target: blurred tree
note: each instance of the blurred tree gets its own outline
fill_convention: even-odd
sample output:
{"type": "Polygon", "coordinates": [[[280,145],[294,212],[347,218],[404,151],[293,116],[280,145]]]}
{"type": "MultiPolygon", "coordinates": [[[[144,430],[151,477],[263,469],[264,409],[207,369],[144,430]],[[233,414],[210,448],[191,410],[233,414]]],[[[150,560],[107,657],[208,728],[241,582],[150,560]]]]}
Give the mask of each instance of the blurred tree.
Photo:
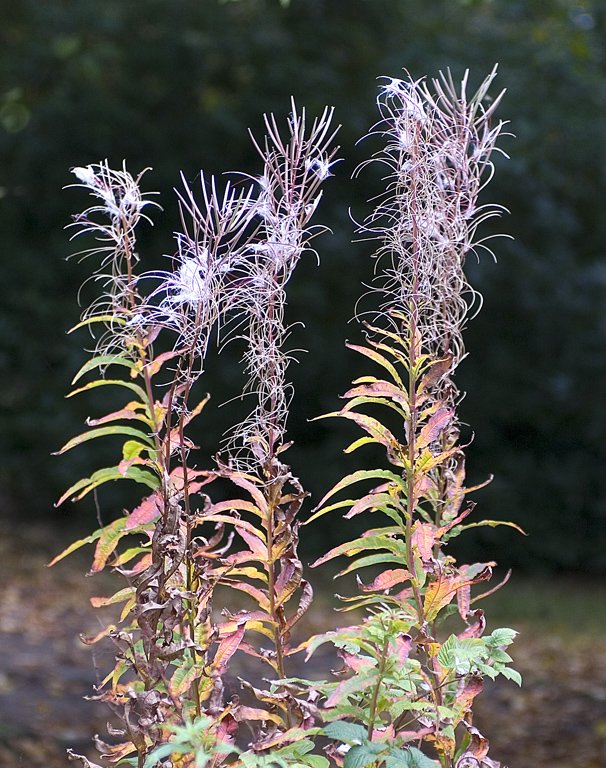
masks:
{"type": "MultiPolygon", "coordinates": [[[[320,215],[336,233],[316,241],[323,260],[318,272],[311,257],[291,289],[291,319],[305,321],[307,332],[295,331],[292,344],[311,350],[292,371],[298,385],[290,431],[297,444],[290,460],[317,497],[341,471],[333,465],[346,438],[325,423],[307,424],[306,419],[334,407],[336,395],[347,387],[353,362],[341,342],[359,331],[346,325],[363,282],[372,279],[369,243],[353,243],[347,205],[358,218],[368,209],[363,202],[381,187],[372,171],[353,183],[349,173],[372,149],[372,141],[354,146],[375,120],[376,77],[406,69],[419,76],[449,66],[458,78],[468,66],[477,82],[497,59],[507,95],[502,111],[518,138],[509,145],[513,160],[501,164],[489,195],[513,212],[500,226],[515,235],[515,242],[498,241],[499,266],[487,258],[471,266],[486,306],[468,330],[470,357],[463,367],[464,415],[476,435],[469,468],[480,476],[493,472],[497,480],[477,498],[492,517],[516,518],[532,535],[528,540],[507,539],[507,559],[516,564],[606,570],[606,440],[606,356],[604,220],[599,209],[606,168],[606,11],[600,0],[438,0],[430,4],[415,0],[228,0],[104,0],[0,2],[0,221],[5,287],[0,316],[1,489],[20,508],[42,513],[80,468],[48,456],[89,412],[90,401],[63,409],[62,398],[78,362],[77,343],[63,334],[77,318],[76,289],[87,273],[86,265],[63,261],[70,248],[62,228],[85,202],[79,192],[60,192],[70,181],[68,167],[107,158],[116,166],[125,158],[133,171],[152,165],[145,184],[160,191],[165,212],[141,236],[142,257],[157,262],[173,249],[170,234],[178,225],[172,189],[182,168],[187,177],[233,169],[255,172],[256,161],[245,129],[258,130],[263,111],[286,115],[291,94],[314,115],[326,103],[335,104],[344,160],[327,190],[320,215]]],[[[239,374],[227,356],[206,381],[215,405],[238,392],[239,374]]],[[[238,417],[237,403],[226,409],[209,409],[202,443],[214,452],[222,430],[238,417]]],[[[478,534],[474,547],[493,546],[490,532],[478,534]]]]}

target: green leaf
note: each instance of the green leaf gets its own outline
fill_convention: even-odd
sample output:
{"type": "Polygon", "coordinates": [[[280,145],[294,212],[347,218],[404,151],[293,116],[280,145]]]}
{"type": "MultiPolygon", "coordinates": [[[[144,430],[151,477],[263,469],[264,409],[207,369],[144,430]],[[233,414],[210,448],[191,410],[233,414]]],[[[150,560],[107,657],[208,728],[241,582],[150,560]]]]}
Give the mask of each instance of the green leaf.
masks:
{"type": "MultiPolygon", "coordinates": [[[[79,549],[87,544],[91,544],[99,538],[101,534],[101,530],[98,530],[90,535],[76,541],[71,544],[51,561],[48,565],[49,568],[70,554],[79,549]]],[[[60,501],[55,505],[58,506],[60,501]]]]}
{"type": "Polygon", "coordinates": [[[352,556],[359,553],[368,550],[386,549],[394,554],[405,557],[405,546],[403,542],[392,538],[387,535],[373,535],[369,536],[363,536],[337,546],[321,557],[314,562],[310,567],[316,567],[340,555],[352,556]]]}
{"type": "Polygon", "coordinates": [[[522,679],[521,675],[517,670],[507,667],[503,669],[502,668],[501,673],[505,678],[515,682],[518,686],[522,686],[522,679]]]}
{"type": "Polygon", "coordinates": [[[509,628],[499,628],[494,630],[490,635],[485,638],[486,645],[490,647],[495,647],[508,646],[513,643],[515,637],[519,634],[516,630],[509,628]]]}
{"type": "MultiPolygon", "coordinates": [[[[128,440],[123,444],[122,453],[123,460],[129,461],[140,456],[145,451],[150,452],[150,448],[149,444],[146,445],[136,440],[128,440]]],[[[151,452],[157,456],[155,448],[151,452]]]]}
{"type": "Polygon", "coordinates": [[[337,574],[337,576],[342,576],[346,574],[366,567],[381,564],[381,565],[397,563],[395,564],[401,564],[402,560],[401,556],[383,553],[360,557],[351,563],[344,569],[337,574]]]}
{"type": "Polygon", "coordinates": [[[66,397],[69,398],[75,395],[98,387],[114,385],[126,388],[136,393],[144,404],[147,400],[147,394],[143,388],[133,382],[116,379],[99,379],[89,383],[84,386],[70,392],[66,397]]]}
{"type": "Polygon", "coordinates": [[[367,729],[362,725],[348,722],[341,720],[337,720],[329,723],[323,728],[323,734],[332,739],[338,740],[344,743],[353,745],[362,743],[367,737],[367,729]]]}
{"type": "Polygon", "coordinates": [[[436,761],[430,759],[419,750],[413,747],[405,749],[392,749],[387,757],[385,761],[385,768],[437,768],[438,764],[436,761]]]}
{"type": "Polygon", "coordinates": [[[324,504],[341,490],[363,480],[388,480],[401,487],[403,487],[404,482],[401,476],[389,470],[375,469],[377,470],[360,470],[348,475],[338,482],[322,499],[317,506],[309,519],[304,522],[305,525],[309,523],[325,514],[324,504]]]}
{"type": "Polygon", "coordinates": [[[60,455],[85,442],[95,439],[99,437],[115,435],[124,435],[136,438],[150,447],[155,448],[152,438],[137,428],[120,425],[118,426],[110,426],[95,428],[73,438],[66,443],[60,450],[56,452],[56,455],[60,455]]]}
{"type": "Polygon", "coordinates": [[[71,383],[74,384],[88,372],[94,369],[111,365],[120,365],[128,368],[132,370],[136,369],[137,365],[134,361],[122,355],[99,355],[101,356],[96,356],[86,362],[79,370],[74,377],[71,383]]]}
{"type": "Polygon", "coordinates": [[[101,469],[92,474],[89,478],[83,478],[69,488],[55,504],[56,507],[60,506],[67,498],[73,497],[72,500],[80,500],[91,491],[103,484],[110,481],[125,479],[135,481],[155,490],[160,486],[160,482],[158,478],[150,472],[142,470],[137,467],[130,467],[123,471],[122,472],[117,466],[101,469]]]}
{"type": "Polygon", "coordinates": [[[102,529],[95,550],[91,573],[95,573],[100,572],[104,568],[108,558],[113,552],[120,540],[125,534],[124,528],[126,523],[127,517],[122,517],[102,529]]]}
{"type": "Polygon", "coordinates": [[[385,745],[371,742],[367,742],[361,745],[353,746],[346,754],[342,768],[365,768],[376,762],[378,757],[385,748],[385,745]]]}
{"type": "Polygon", "coordinates": [[[311,768],[330,768],[330,764],[327,758],[319,755],[309,755],[304,758],[305,762],[301,765],[307,765],[311,768]]]}

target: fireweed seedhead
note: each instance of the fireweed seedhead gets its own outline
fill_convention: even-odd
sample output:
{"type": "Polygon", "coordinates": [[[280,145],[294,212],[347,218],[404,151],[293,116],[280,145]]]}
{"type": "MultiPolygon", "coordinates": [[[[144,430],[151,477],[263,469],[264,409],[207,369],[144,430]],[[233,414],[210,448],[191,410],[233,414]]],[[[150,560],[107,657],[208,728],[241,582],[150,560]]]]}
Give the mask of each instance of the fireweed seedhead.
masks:
{"type": "Polygon", "coordinates": [[[208,179],[201,175],[201,203],[197,202],[195,194],[183,176],[184,192],[178,192],[182,231],[176,234],[177,251],[173,257],[173,270],[150,272],[141,275],[141,280],[150,278],[160,282],[150,294],[145,307],[145,316],[150,324],[173,331],[176,335],[175,348],[183,352],[186,363],[182,373],[191,383],[202,371],[212,329],[228,316],[236,295],[230,286],[238,272],[245,253],[255,209],[252,187],[238,193],[229,182],[221,196],[218,192],[215,177],[208,179]]]}
{"type": "Polygon", "coordinates": [[[240,289],[239,305],[249,319],[244,336],[248,345],[245,361],[250,380],[249,387],[257,396],[258,404],[245,422],[237,428],[230,442],[232,453],[240,458],[252,452],[253,463],[266,461],[283,442],[290,397],[290,385],[285,378],[290,356],[283,348],[290,329],[285,323],[286,285],[303,253],[310,249],[310,241],[319,229],[310,227],[310,222],[321,197],[320,186],[328,176],[338,147],[332,146],[337,129],[330,128],[334,110],[326,108],[307,133],[305,110],[298,112],[293,100],[292,112],[288,121],[288,139],[284,140],[273,115],[265,115],[266,137],[263,145],[253,141],[264,162],[263,174],[256,180],[258,194],[254,210],[259,225],[248,249],[248,256],[241,264],[237,284],[240,289]]]}
{"type": "Polygon", "coordinates": [[[127,321],[126,325],[112,321],[106,323],[107,330],[98,343],[98,350],[107,352],[119,345],[122,335],[131,333],[140,306],[136,290],[136,278],[134,270],[139,258],[136,252],[136,239],[135,230],[142,218],[153,223],[143,212],[144,207],[158,204],[146,198],[140,189],[140,181],[145,171],[134,177],[127,171],[125,163],[121,170],[114,170],[105,162],[71,169],[79,183],[70,186],[85,188],[98,202],[76,216],[71,226],[77,230],[71,239],[91,233],[99,245],[74,254],[80,258],[99,257],[101,261],[90,279],[103,283],[103,293],[83,311],[83,319],[106,315],[118,320],[127,321]]]}
{"type": "Polygon", "coordinates": [[[480,223],[499,214],[502,209],[493,205],[478,205],[478,196],[493,174],[491,156],[505,124],[501,121],[491,127],[490,120],[504,91],[487,108],[483,102],[496,74],[496,66],[473,96],[467,97],[468,71],[457,89],[448,70],[428,85],[424,80],[386,78],[377,101],[382,118],[372,132],[386,137],[387,145],[369,161],[378,161],[389,168],[387,191],[359,231],[381,240],[381,244],[375,256],[388,262],[377,275],[377,290],[383,294],[382,315],[388,324],[413,328],[427,350],[440,357],[452,357],[452,371],[465,354],[462,333],[466,318],[481,302],[478,294],[468,283],[464,270],[466,255],[487,247],[485,241],[476,239],[476,230],[480,223]],[[402,315],[396,320],[394,310],[402,315]]]}

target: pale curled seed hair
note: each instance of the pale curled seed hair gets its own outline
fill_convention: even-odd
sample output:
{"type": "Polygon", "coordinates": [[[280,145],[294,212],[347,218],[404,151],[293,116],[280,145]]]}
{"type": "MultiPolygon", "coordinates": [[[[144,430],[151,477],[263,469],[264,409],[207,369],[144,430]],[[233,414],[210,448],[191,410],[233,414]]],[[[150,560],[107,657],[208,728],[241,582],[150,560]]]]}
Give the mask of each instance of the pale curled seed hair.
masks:
{"type": "Polygon", "coordinates": [[[265,115],[266,138],[263,144],[253,141],[263,161],[263,174],[256,179],[258,194],[255,212],[260,223],[248,249],[248,257],[241,262],[238,283],[242,285],[239,295],[240,307],[247,317],[247,324],[243,333],[248,349],[245,356],[246,370],[249,376],[248,390],[256,396],[257,404],[246,420],[235,429],[228,439],[228,451],[234,464],[257,466],[273,455],[284,439],[292,388],[285,375],[291,357],[285,348],[290,329],[285,321],[286,285],[303,253],[311,250],[310,241],[319,228],[310,228],[310,222],[321,197],[320,186],[330,173],[337,147],[333,145],[336,130],[331,127],[333,110],[326,108],[307,131],[305,110],[299,113],[293,100],[287,139],[283,140],[274,115],[265,115]]]}
{"type": "Polygon", "coordinates": [[[389,326],[397,325],[390,313],[394,310],[403,314],[408,323],[412,322],[426,349],[439,357],[452,355],[452,371],[465,354],[462,333],[467,317],[479,309],[481,298],[469,283],[464,270],[466,255],[488,248],[485,240],[477,239],[476,232],[481,223],[500,214],[501,208],[494,205],[478,205],[478,195],[494,174],[491,156],[505,124],[501,121],[491,127],[491,119],[503,92],[486,107],[485,98],[496,75],[496,66],[473,96],[467,96],[468,72],[457,89],[450,72],[442,73],[429,84],[423,80],[388,78],[378,98],[381,120],[370,133],[384,136],[386,146],[368,162],[378,161],[388,168],[388,185],[374,210],[359,229],[363,234],[379,240],[375,288],[382,296],[382,316],[389,326]]]}
{"type": "MultiPolygon", "coordinates": [[[[136,249],[136,228],[141,220],[152,221],[142,210],[147,206],[158,205],[141,192],[140,181],[147,168],[135,178],[127,171],[125,162],[121,170],[111,169],[107,161],[71,169],[79,182],[68,186],[85,188],[95,200],[95,204],[75,216],[69,227],[75,229],[72,239],[85,235],[91,235],[97,243],[92,247],[71,255],[82,259],[96,257],[100,260],[89,279],[101,283],[103,291],[82,311],[82,320],[103,315],[132,322],[137,314],[136,283],[134,268],[139,259],[136,249]]],[[[133,333],[133,327],[110,320],[105,323],[105,330],[97,343],[97,351],[107,353],[122,347],[123,336],[133,333]]]]}

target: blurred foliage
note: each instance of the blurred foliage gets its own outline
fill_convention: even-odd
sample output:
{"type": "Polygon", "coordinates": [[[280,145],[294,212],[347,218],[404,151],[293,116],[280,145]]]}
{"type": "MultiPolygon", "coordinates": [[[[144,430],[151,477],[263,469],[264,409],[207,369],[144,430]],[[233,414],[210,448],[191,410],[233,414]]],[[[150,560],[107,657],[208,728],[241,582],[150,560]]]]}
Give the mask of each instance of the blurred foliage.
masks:
{"type": "MultiPolygon", "coordinates": [[[[5,289],[0,314],[1,416],[0,485],[4,503],[24,514],[47,514],[53,498],[86,468],[48,457],[89,413],[90,402],[64,409],[62,399],[79,361],[79,339],[64,337],[78,316],[75,292],[87,273],[86,265],[63,259],[74,248],[62,228],[85,203],[81,192],[60,190],[70,182],[68,168],[106,158],[116,166],[126,157],[131,172],[153,166],[143,185],[161,192],[164,212],[141,236],[141,256],[154,262],[173,249],[170,233],[179,226],[172,189],[182,168],[186,176],[235,169],[255,173],[256,161],[245,129],[259,130],[263,111],[286,115],[291,94],[314,115],[328,102],[336,107],[343,158],[328,188],[318,217],[335,231],[316,240],[323,262],[318,271],[312,257],[302,265],[291,292],[291,319],[307,326],[293,332],[293,346],[310,350],[291,371],[297,387],[291,422],[292,463],[316,498],[345,470],[338,453],[347,437],[306,419],[331,409],[352,376],[353,356],[343,348],[343,337],[359,334],[348,322],[362,282],[372,280],[369,243],[355,243],[347,206],[360,218],[381,182],[371,171],[352,183],[349,172],[372,151],[372,142],[354,145],[375,121],[376,77],[406,68],[416,76],[450,67],[457,78],[469,66],[474,84],[499,60],[501,85],[509,89],[500,116],[509,119],[517,138],[507,143],[512,160],[500,163],[489,195],[513,213],[498,225],[516,239],[494,241],[500,264],[487,257],[469,267],[486,305],[466,335],[470,356],[462,367],[463,417],[475,434],[468,467],[477,480],[493,472],[496,481],[478,497],[486,516],[515,520],[529,531],[528,540],[489,530],[476,537],[474,557],[495,556],[505,565],[606,571],[606,301],[605,220],[600,211],[606,173],[606,8],[600,0],[437,0],[430,4],[415,0],[172,0],[0,1],[0,225],[5,289]]],[[[215,405],[237,394],[242,379],[228,353],[206,380],[215,405]]],[[[201,443],[214,453],[222,431],[239,417],[238,402],[209,410],[201,443]]],[[[337,538],[337,532],[315,530],[317,536],[337,538]]]]}

